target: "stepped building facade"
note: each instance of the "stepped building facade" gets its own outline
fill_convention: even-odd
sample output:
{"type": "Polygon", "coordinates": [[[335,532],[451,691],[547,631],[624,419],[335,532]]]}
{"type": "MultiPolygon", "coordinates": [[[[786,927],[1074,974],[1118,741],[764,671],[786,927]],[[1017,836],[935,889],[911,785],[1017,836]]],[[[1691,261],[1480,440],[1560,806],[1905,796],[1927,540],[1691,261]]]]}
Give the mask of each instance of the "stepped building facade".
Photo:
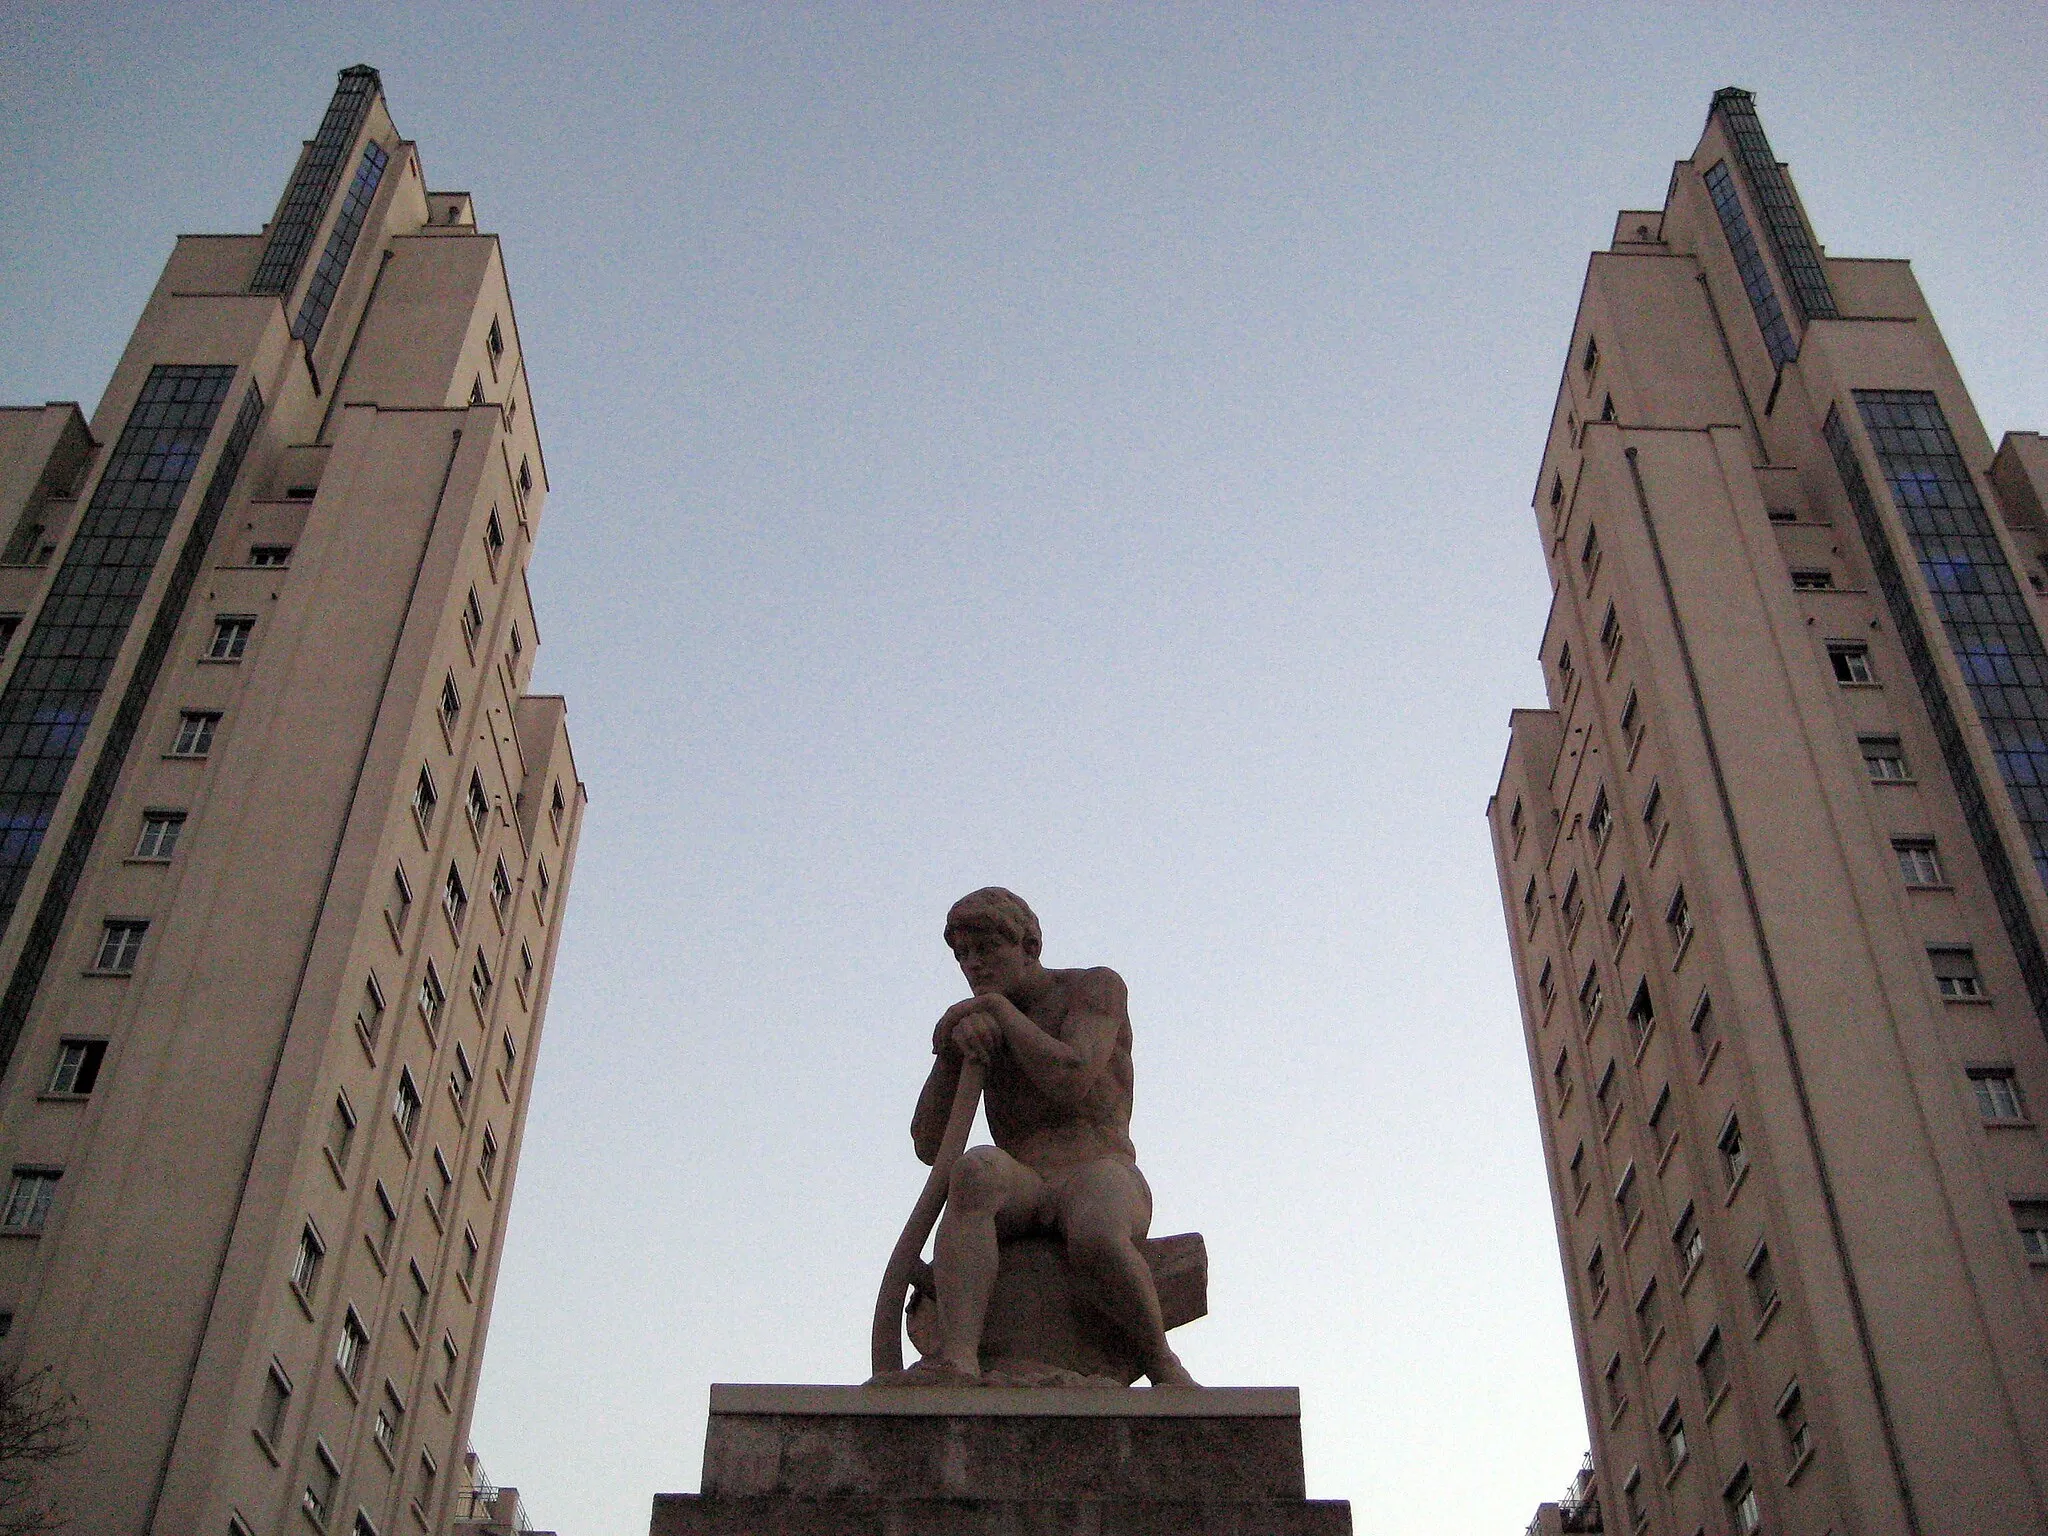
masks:
{"type": "Polygon", "coordinates": [[[416,148],[393,128],[374,69],[348,69],[262,234],[180,237],[93,417],[63,403],[0,413],[0,1171],[0,1365],[76,1397],[80,1451],[47,1471],[45,1490],[77,1529],[106,1533],[439,1532],[452,1514],[583,806],[560,699],[525,692],[539,635],[524,577],[547,483],[502,254],[464,193],[429,191],[416,148]]]}
{"type": "Polygon", "coordinates": [[[1825,253],[1745,91],[1718,92],[1696,151],[1676,164],[1662,209],[1624,212],[1588,270],[1533,499],[1554,596],[1541,652],[1550,708],[1515,712],[1504,771],[1489,811],[1598,1476],[1580,1486],[1560,1528],[1621,1532],[2016,1533],[2048,1529],[2048,863],[2048,443],[2014,432],[1994,451],[1908,265],[1825,253]]]}

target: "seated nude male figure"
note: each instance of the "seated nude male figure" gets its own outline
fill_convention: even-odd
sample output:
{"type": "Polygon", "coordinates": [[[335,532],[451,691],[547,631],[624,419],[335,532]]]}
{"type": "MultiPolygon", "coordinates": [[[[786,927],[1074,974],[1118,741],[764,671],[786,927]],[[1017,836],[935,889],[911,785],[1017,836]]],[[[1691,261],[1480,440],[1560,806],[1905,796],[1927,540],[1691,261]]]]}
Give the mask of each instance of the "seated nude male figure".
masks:
{"type": "Polygon", "coordinates": [[[1066,1255],[1092,1302],[1137,1345],[1153,1386],[1193,1386],[1194,1381],[1167,1344],[1153,1278],[1137,1245],[1148,1233],[1153,1205],[1128,1133],[1133,1101],[1132,1035],[1123,980],[1108,968],[1049,970],[1040,963],[1041,927],[1026,903],[1005,889],[985,888],[962,899],[949,912],[944,933],[975,995],[947,1009],[934,1031],[935,1060],[911,1122],[915,1151],[929,1165],[937,1155],[964,1059],[986,1062],[985,1109],[995,1145],[968,1149],[955,1166],[935,1242],[933,1271],[943,1348],[907,1373],[934,1382],[979,1379],[981,1334],[997,1271],[999,1237],[1049,1230],[1063,1238],[1066,1255]]]}

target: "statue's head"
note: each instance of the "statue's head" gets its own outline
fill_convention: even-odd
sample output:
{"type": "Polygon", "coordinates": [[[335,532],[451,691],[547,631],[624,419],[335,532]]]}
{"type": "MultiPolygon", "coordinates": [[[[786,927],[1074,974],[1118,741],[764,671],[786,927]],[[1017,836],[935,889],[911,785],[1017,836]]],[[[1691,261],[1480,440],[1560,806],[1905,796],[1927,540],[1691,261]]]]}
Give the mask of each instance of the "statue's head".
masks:
{"type": "Polygon", "coordinates": [[[948,912],[943,937],[958,957],[961,953],[963,940],[969,935],[991,935],[1019,945],[1030,959],[1036,961],[1042,951],[1042,932],[1038,919],[1026,903],[1008,889],[988,886],[973,892],[957,901],[948,912]]]}

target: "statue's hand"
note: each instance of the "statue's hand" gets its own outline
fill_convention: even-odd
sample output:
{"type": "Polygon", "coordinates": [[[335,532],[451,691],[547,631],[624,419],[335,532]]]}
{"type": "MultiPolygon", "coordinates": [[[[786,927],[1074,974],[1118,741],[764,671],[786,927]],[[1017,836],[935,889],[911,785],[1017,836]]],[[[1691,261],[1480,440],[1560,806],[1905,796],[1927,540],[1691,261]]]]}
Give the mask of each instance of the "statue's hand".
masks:
{"type": "MultiPolygon", "coordinates": [[[[988,999],[976,996],[955,1004],[944,1013],[935,1027],[933,1041],[933,1053],[957,1058],[964,1053],[964,1043],[958,1031],[961,1024],[970,1019],[981,1019],[995,1030],[995,1039],[1000,1040],[1001,1030],[988,1015],[988,999]]],[[[987,1058],[985,1051],[973,1059],[982,1060],[987,1058]]]]}
{"type": "Polygon", "coordinates": [[[985,1012],[974,1012],[963,1018],[954,1027],[952,1039],[960,1053],[969,1061],[986,1062],[1004,1039],[1002,1028],[985,1012]]]}

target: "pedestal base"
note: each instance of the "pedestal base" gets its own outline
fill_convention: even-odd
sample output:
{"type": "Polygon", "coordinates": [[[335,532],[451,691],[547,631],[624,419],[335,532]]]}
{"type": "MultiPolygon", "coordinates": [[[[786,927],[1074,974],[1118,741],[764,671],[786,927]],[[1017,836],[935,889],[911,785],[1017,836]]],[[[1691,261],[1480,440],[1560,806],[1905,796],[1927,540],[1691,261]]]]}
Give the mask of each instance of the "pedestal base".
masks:
{"type": "Polygon", "coordinates": [[[1351,1536],[1349,1502],[1306,1500],[1297,1393],[1293,1388],[1154,1390],[908,1388],[713,1386],[701,1494],[656,1496],[650,1536],[1351,1536]]]}

